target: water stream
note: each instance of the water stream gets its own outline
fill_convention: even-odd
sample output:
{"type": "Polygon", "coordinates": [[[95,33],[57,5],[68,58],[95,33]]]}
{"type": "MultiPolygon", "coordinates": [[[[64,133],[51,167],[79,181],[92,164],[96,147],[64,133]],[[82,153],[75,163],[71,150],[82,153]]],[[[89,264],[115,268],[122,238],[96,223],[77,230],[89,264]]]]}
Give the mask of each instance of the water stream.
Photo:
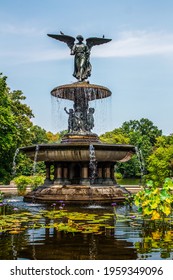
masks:
{"type": "Polygon", "coordinates": [[[36,171],[37,160],[39,149],[39,145],[36,145],[35,156],[34,155],[33,169],[33,175],[35,175],[36,171]]]}
{"type": "Polygon", "coordinates": [[[19,152],[20,151],[19,148],[17,148],[14,155],[13,159],[12,168],[12,175],[15,176],[16,174],[16,159],[19,152]]]}
{"type": "Polygon", "coordinates": [[[145,173],[145,164],[142,152],[139,148],[138,150],[138,147],[135,147],[135,149],[136,153],[140,168],[141,180],[142,183],[142,179],[145,173]]]}
{"type": "Polygon", "coordinates": [[[90,176],[90,180],[91,186],[94,182],[97,174],[97,162],[95,152],[94,146],[91,143],[89,146],[89,156],[90,160],[89,162],[90,176]]]}

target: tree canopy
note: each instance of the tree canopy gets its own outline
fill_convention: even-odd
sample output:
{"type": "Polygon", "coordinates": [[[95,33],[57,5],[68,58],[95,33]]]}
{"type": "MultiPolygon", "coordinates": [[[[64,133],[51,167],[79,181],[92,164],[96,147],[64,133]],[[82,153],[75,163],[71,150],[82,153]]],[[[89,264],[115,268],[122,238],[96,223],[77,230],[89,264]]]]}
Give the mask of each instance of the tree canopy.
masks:
{"type": "Polygon", "coordinates": [[[0,155],[0,181],[9,181],[12,168],[13,157],[17,148],[21,146],[31,144],[31,137],[30,128],[32,125],[31,118],[33,115],[31,109],[25,104],[23,102],[25,99],[25,97],[21,91],[11,91],[7,85],[6,81],[7,77],[6,77],[1,74],[0,77],[0,113],[1,111],[0,118],[0,148],[1,146],[0,155]]]}
{"type": "Polygon", "coordinates": [[[141,170],[141,164],[144,168],[145,165],[145,172],[147,172],[147,160],[148,156],[152,154],[153,147],[156,142],[157,137],[162,136],[162,131],[155,126],[152,121],[145,118],[138,120],[132,120],[124,122],[121,127],[110,132],[106,132],[106,133],[100,136],[101,141],[109,143],[118,144],[130,144],[135,146],[140,152],[140,158],[134,155],[130,161],[125,163],[117,163],[117,172],[119,172],[125,177],[138,177],[142,175],[143,170],[141,170]]]}

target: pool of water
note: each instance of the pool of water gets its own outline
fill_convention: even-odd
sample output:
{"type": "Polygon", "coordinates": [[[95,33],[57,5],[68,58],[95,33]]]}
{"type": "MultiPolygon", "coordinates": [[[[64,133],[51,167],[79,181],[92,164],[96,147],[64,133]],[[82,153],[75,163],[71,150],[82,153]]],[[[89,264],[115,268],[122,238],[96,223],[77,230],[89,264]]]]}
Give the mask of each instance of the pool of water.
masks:
{"type": "MultiPolygon", "coordinates": [[[[136,211],[135,206],[131,209],[122,205],[116,206],[116,217],[112,206],[102,206],[89,204],[91,205],[80,207],[74,207],[64,206],[63,213],[74,213],[79,217],[87,213],[87,215],[95,215],[103,220],[107,214],[106,226],[100,224],[99,231],[97,225],[99,224],[97,219],[93,232],[87,229],[76,232],[65,230],[59,230],[52,222],[50,217],[42,216],[39,222],[39,227],[37,227],[35,222],[25,222],[25,229],[20,232],[10,231],[4,231],[0,230],[0,259],[3,260],[129,260],[142,259],[147,260],[151,259],[155,260],[168,259],[173,259],[173,232],[172,228],[161,231],[156,228],[147,228],[135,217],[136,211]],[[30,223],[30,226],[26,226],[30,223]]],[[[22,197],[11,197],[4,200],[9,206],[12,214],[17,208],[17,212],[28,212],[36,217],[39,213],[49,213],[43,211],[51,211],[53,206],[55,211],[59,211],[58,204],[55,206],[23,202],[22,197]]],[[[85,223],[89,223],[90,227],[94,222],[92,219],[81,223],[75,221],[75,225],[82,228],[85,227],[85,223]]],[[[67,224],[72,223],[71,219],[64,217],[62,221],[54,219],[56,223],[61,223],[64,218],[67,224]]],[[[18,224],[20,219],[17,215],[11,223],[18,224]]],[[[0,218],[2,220],[2,212],[0,218]]]]}

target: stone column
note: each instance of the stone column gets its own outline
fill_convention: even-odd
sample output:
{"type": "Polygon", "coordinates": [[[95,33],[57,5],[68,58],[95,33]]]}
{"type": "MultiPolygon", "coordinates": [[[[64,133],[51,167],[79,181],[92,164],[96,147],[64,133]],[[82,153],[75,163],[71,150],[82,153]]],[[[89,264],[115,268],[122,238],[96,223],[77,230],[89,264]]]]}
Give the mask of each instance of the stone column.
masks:
{"type": "Polygon", "coordinates": [[[44,184],[50,184],[51,183],[50,176],[50,171],[51,163],[49,162],[45,162],[46,170],[46,178],[44,184]]]}
{"type": "Polygon", "coordinates": [[[62,170],[63,176],[63,184],[71,184],[70,180],[69,179],[69,173],[68,164],[63,164],[62,168],[64,169],[62,170]]]}
{"type": "Polygon", "coordinates": [[[54,182],[57,178],[57,163],[54,163],[54,182]]]}
{"type": "Polygon", "coordinates": [[[102,185],[103,181],[103,166],[102,165],[98,165],[97,170],[98,177],[97,180],[97,184],[102,185]]]}
{"type": "Polygon", "coordinates": [[[55,168],[54,175],[56,179],[55,178],[54,184],[62,184],[63,183],[62,172],[62,164],[61,163],[57,163],[55,166],[55,168]]]}
{"type": "Polygon", "coordinates": [[[87,163],[82,163],[81,170],[81,175],[80,184],[83,185],[90,185],[89,172],[89,164],[87,163]]]}
{"type": "Polygon", "coordinates": [[[111,166],[111,178],[115,185],[116,184],[117,184],[114,174],[114,169],[115,163],[112,163],[111,166]]]}
{"type": "Polygon", "coordinates": [[[111,176],[111,163],[106,163],[105,167],[104,168],[104,180],[103,184],[108,185],[113,185],[114,184],[112,179],[111,176]]]}

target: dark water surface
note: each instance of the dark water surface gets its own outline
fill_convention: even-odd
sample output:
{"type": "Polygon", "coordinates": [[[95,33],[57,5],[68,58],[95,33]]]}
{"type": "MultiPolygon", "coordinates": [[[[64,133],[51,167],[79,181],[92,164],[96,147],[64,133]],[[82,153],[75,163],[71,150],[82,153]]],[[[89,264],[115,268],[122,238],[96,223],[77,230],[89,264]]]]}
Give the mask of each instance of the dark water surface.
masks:
{"type": "MultiPolygon", "coordinates": [[[[173,259],[173,233],[172,229],[161,232],[156,229],[148,230],[135,220],[135,208],[130,210],[126,207],[120,205],[116,207],[118,215],[126,215],[132,218],[128,219],[115,219],[113,215],[110,223],[110,227],[104,229],[99,234],[91,233],[69,232],[59,231],[54,228],[29,228],[17,234],[10,234],[7,232],[0,232],[0,259],[3,260],[85,260],[124,260],[147,259],[159,260],[160,259],[173,259]]],[[[49,206],[41,204],[27,203],[22,201],[22,197],[15,197],[6,199],[7,203],[13,207],[36,214],[41,210],[47,209],[49,206]]],[[[112,207],[106,207],[93,205],[77,208],[65,207],[69,211],[77,211],[83,213],[95,213],[103,216],[106,213],[113,213],[112,207]]],[[[42,219],[43,224],[47,223],[46,219],[42,219]]]]}

